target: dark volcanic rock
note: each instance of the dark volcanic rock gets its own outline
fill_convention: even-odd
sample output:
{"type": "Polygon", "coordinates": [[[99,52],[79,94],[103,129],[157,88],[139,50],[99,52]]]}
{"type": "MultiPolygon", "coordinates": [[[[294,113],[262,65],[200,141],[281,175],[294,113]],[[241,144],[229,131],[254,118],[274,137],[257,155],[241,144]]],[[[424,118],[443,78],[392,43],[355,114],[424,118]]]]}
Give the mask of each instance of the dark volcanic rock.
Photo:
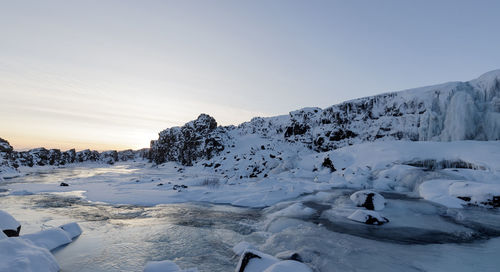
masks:
{"type": "Polygon", "coordinates": [[[335,172],[336,170],[336,169],[333,164],[333,163],[329,157],[325,157],[325,158],[322,164],[322,167],[329,168],[331,172],[335,172]]]}
{"type": "Polygon", "coordinates": [[[241,261],[240,259],[239,265],[236,270],[239,272],[244,272],[251,259],[258,258],[256,259],[261,259],[262,257],[252,252],[248,251],[241,256],[241,261]]]}
{"type": "Polygon", "coordinates": [[[149,152],[149,148],[147,148],[135,151],[131,150],[119,151],[105,151],[101,153],[97,151],[92,151],[88,149],[77,152],[73,149],[62,152],[61,150],[57,149],[36,148],[31,150],[18,152],[13,150],[12,146],[5,140],[0,137],[0,166],[11,168],[17,168],[21,166],[26,166],[30,167],[37,166],[44,166],[48,165],[59,166],[79,162],[86,162],[90,161],[97,162],[102,162],[110,164],[113,164],[118,161],[122,161],[140,159],[147,159],[149,152]]]}
{"type": "Polygon", "coordinates": [[[88,149],[77,152],[76,153],[76,161],[80,162],[91,161],[98,161],[100,157],[99,152],[98,152],[94,150],[92,151],[88,149]]]}
{"type": "Polygon", "coordinates": [[[13,151],[13,147],[10,145],[8,141],[1,138],[0,139],[0,152],[4,152],[8,153],[13,151]]]}
{"type": "Polygon", "coordinates": [[[212,117],[202,113],[197,119],[188,123],[181,127],[173,127],[160,132],[158,140],[151,141],[150,156],[151,160],[158,164],[168,161],[175,161],[188,166],[192,165],[195,160],[202,159],[210,159],[225,148],[219,135],[224,131],[218,130],[216,120],[212,117]]]}

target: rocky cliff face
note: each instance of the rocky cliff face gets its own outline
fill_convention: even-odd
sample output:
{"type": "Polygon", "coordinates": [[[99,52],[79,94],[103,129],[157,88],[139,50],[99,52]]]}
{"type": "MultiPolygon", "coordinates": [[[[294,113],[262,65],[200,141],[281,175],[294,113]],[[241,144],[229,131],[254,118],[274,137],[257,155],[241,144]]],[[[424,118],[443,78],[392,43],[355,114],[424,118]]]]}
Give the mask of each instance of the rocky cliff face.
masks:
{"type": "Polygon", "coordinates": [[[181,127],[173,127],[160,132],[158,140],[151,141],[150,159],[158,164],[168,161],[176,161],[180,162],[184,165],[192,165],[195,160],[202,158],[209,159],[224,149],[221,137],[225,134],[225,128],[218,127],[214,118],[205,114],[201,114],[197,119],[188,123],[181,127]]]}
{"type": "Polygon", "coordinates": [[[304,146],[316,152],[324,152],[345,146],[368,141],[398,140],[419,141],[491,140],[500,140],[500,70],[487,73],[475,80],[464,82],[455,82],[362,98],[349,101],[323,109],[317,108],[306,108],[291,112],[286,116],[253,119],[236,127],[216,127],[216,121],[211,117],[202,113],[198,119],[183,126],[167,129],[161,132],[158,140],[151,142],[150,158],[155,162],[176,161],[186,165],[191,165],[198,160],[207,160],[227,149],[242,144],[239,138],[245,135],[255,135],[274,146],[278,143],[285,142],[297,148],[304,146]]]}
{"type": "Polygon", "coordinates": [[[62,151],[58,149],[53,149],[37,148],[26,151],[16,152],[7,140],[0,138],[0,172],[16,169],[22,166],[27,166],[29,167],[50,165],[59,166],[72,163],[87,162],[101,162],[110,164],[114,164],[115,162],[147,158],[150,149],[143,149],[135,151],[131,150],[117,151],[105,151],[100,153],[97,151],[88,149],[76,152],[74,148],[66,151],[62,151]]]}

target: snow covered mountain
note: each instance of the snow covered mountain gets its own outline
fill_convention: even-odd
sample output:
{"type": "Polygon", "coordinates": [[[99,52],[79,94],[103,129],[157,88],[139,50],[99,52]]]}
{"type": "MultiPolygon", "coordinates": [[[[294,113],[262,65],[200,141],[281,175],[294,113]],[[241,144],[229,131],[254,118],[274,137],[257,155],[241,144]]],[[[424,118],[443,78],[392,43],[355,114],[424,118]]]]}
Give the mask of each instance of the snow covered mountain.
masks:
{"type": "Polygon", "coordinates": [[[158,140],[151,141],[150,159],[159,164],[168,161],[176,161],[186,165],[192,165],[194,161],[211,160],[207,165],[216,165],[220,159],[216,155],[225,157],[229,149],[251,147],[252,151],[242,157],[254,157],[261,150],[271,149],[274,153],[265,156],[276,156],[291,149],[296,150],[306,148],[316,152],[330,151],[345,146],[366,142],[390,140],[430,141],[484,140],[500,140],[500,69],[485,74],[477,79],[465,82],[454,82],[367,97],[349,101],[323,109],[317,108],[306,108],[292,112],[288,115],[264,118],[258,117],[238,126],[217,127],[215,119],[205,114],[181,127],[173,127],[160,132],[158,140]],[[248,137],[256,140],[248,142],[248,137]]]}

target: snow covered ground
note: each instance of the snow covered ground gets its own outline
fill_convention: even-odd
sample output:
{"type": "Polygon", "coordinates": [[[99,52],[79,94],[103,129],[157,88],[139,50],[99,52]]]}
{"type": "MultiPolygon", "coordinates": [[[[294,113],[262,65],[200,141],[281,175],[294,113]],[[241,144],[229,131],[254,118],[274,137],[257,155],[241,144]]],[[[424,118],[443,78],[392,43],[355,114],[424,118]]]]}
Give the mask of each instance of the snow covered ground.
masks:
{"type": "MultiPolygon", "coordinates": [[[[87,200],[115,204],[154,205],[159,204],[193,202],[221,203],[252,207],[264,207],[308,193],[334,188],[371,189],[384,192],[401,192],[424,198],[453,208],[468,204],[488,206],[487,202],[499,194],[500,166],[500,141],[422,142],[396,141],[380,142],[354,145],[323,153],[314,153],[306,150],[293,156],[286,154],[288,158],[273,165],[273,171],[266,178],[229,178],[223,173],[214,172],[212,168],[207,168],[201,162],[192,167],[186,167],[172,162],[157,166],[142,162],[138,163],[118,163],[112,166],[98,165],[91,167],[79,165],[72,166],[66,171],[51,169],[40,172],[40,176],[31,178],[29,174],[23,178],[4,181],[2,188],[9,190],[3,194],[21,195],[48,192],[80,192],[87,200]],[[322,165],[326,157],[330,158],[336,169],[335,173],[322,165]],[[456,197],[471,198],[468,202],[456,197]],[[447,202],[439,199],[454,199],[447,202]],[[63,182],[70,186],[59,186],[63,182]]],[[[231,161],[219,168],[230,167],[231,161]]]]}
{"type": "Polygon", "coordinates": [[[4,180],[0,185],[0,206],[17,217],[26,233],[40,231],[39,226],[53,227],[72,221],[79,221],[84,234],[69,246],[54,253],[62,268],[71,270],[89,267],[89,271],[136,271],[150,261],[172,260],[183,269],[196,268],[200,271],[227,271],[235,268],[239,258],[232,253],[232,247],[242,241],[252,244],[251,248],[272,255],[274,259],[294,251],[313,271],[331,271],[332,266],[341,271],[367,271],[371,270],[398,271],[469,271],[473,268],[483,271],[496,271],[498,267],[496,255],[500,247],[500,213],[495,208],[500,178],[500,141],[421,142],[399,141],[384,141],[347,146],[333,151],[318,153],[306,149],[284,152],[271,158],[272,151],[267,148],[251,151],[253,144],[228,150],[232,153],[219,167],[206,167],[207,160],[188,167],[172,162],[157,166],[144,162],[117,163],[113,165],[92,164],[72,165],[65,168],[27,168],[22,170],[23,176],[4,180]],[[364,199],[352,194],[366,188],[382,194],[373,198],[376,217],[389,219],[384,225],[368,225],[358,218],[374,213],[363,206],[364,199]],[[252,177],[236,174],[228,176],[228,171],[237,163],[244,165],[264,156],[269,158],[264,170],[268,176],[252,177]]]}

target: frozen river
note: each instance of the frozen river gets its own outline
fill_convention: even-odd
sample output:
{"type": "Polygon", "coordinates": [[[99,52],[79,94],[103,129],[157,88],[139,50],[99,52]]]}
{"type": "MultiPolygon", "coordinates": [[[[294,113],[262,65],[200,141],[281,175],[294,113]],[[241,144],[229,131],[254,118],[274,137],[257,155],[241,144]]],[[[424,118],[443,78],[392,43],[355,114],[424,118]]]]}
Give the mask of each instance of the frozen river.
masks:
{"type": "MultiPolygon", "coordinates": [[[[119,176],[127,180],[146,175],[144,168],[115,166],[102,168],[75,167],[47,170],[8,180],[0,186],[0,207],[11,214],[22,223],[22,235],[76,220],[83,229],[83,234],[68,246],[57,249],[54,253],[63,271],[141,271],[148,260],[173,260],[182,268],[196,267],[201,271],[234,271],[238,260],[231,248],[240,241],[248,241],[259,249],[272,255],[289,250],[298,252],[304,261],[318,271],[498,271],[500,244],[500,214],[498,210],[481,208],[449,209],[422,200],[399,194],[385,194],[388,204],[383,213],[392,221],[384,226],[370,226],[347,220],[344,215],[350,210],[349,190],[327,190],[304,195],[266,208],[248,208],[226,205],[195,202],[146,206],[136,205],[123,205],[88,201],[81,190],[61,192],[39,192],[32,194],[28,191],[17,190],[20,184],[29,189],[29,184],[69,182],[102,179],[119,176]]],[[[134,198],[133,193],[124,191],[125,197],[134,198]]]]}

